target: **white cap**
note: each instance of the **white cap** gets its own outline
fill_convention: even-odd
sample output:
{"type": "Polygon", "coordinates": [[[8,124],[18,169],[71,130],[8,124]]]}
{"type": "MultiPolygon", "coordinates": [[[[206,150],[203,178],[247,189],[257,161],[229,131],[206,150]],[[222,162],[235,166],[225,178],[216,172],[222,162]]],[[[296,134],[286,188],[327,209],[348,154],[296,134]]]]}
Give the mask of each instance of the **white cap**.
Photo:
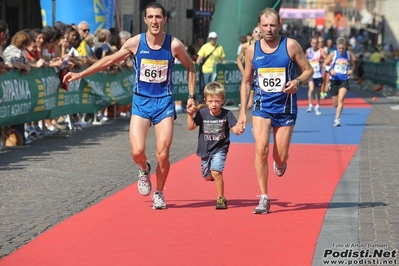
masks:
{"type": "Polygon", "coordinates": [[[217,38],[217,33],[215,32],[210,32],[208,36],[209,40],[211,38],[217,38]]]}

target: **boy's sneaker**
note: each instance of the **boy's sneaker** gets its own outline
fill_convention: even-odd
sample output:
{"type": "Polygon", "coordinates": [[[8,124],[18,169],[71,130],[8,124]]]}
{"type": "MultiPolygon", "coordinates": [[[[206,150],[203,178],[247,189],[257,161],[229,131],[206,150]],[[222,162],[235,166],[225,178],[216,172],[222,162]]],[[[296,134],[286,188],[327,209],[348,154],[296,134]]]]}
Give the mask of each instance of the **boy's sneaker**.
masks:
{"type": "Polygon", "coordinates": [[[265,197],[261,197],[259,201],[259,202],[258,206],[254,209],[253,213],[256,214],[266,214],[270,212],[270,201],[269,199],[265,197]]]}
{"type": "Polygon", "coordinates": [[[286,170],[287,166],[287,162],[285,162],[280,166],[275,163],[277,162],[273,162],[273,168],[275,173],[278,177],[282,177],[284,174],[286,170]]]}
{"type": "Polygon", "coordinates": [[[217,209],[226,209],[228,208],[227,203],[227,201],[225,197],[221,196],[217,199],[216,208],[217,209]]]}
{"type": "Polygon", "coordinates": [[[312,112],[313,106],[311,105],[309,105],[308,109],[305,111],[309,113],[310,112],[312,112]]]}
{"type": "Polygon", "coordinates": [[[152,186],[151,181],[149,175],[151,170],[151,166],[149,162],[147,161],[148,170],[145,172],[141,169],[139,169],[138,190],[140,194],[144,196],[148,196],[151,192],[152,186]]]}
{"type": "Polygon", "coordinates": [[[166,209],[167,207],[165,203],[163,193],[161,192],[155,192],[152,197],[153,199],[153,207],[151,207],[155,210],[156,209],[166,209]]]}
{"type": "Polygon", "coordinates": [[[336,119],[338,118],[334,119],[334,127],[340,126],[340,119],[336,119]]]}

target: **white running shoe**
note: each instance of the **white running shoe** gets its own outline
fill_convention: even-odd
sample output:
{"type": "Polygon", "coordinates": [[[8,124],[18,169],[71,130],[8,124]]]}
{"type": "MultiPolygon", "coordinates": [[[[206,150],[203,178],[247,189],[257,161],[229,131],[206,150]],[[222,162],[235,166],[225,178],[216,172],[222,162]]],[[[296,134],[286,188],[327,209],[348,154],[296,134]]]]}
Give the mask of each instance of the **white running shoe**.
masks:
{"type": "Polygon", "coordinates": [[[309,113],[310,112],[312,112],[313,106],[311,105],[309,105],[308,109],[305,111],[309,113]]]}
{"type": "Polygon", "coordinates": [[[286,170],[287,166],[287,162],[285,162],[280,166],[275,163],[277,162],[273,162],[273,168],[275,173],[278,177],[282,177],[284,174],[286,170]]]}
{"type": "Polygon", "coordinates": [[[139,169],[139,173],[138,185],[138,190],[140,194],[144,196],[148,196],[151,192],[152,186],[150,178],[151,164],[147,161],[148,170],[145,173],[143,170],[139,169]]]}
{"type": "Polygon", "coordinates": [[[340,126],[340,119],[338,118],[337,117],[334,121],[334,127],[336,127],[340,126]]]}
{"type": "Polygon", "coordinates": [[[155,210],[156,209],[166,209],[167,207],[165,203],[163,193],[161,192],[155,192],[152,197],[153,199],[153,207],[151,207],[155,210]]]}
{"type": "Polygon", "coordinates": [[[253,213],[256,214],[266,214],[270,212],[270,200],[265,197],[261,197],[259,201],[259,202],[258,206],[254,209],[253,213]]]}
{"type": "Polygon", "coordinates": [[[316,107],[315,110],[316,115],[318,116],[322,114],[319,108],[316,107]]]}

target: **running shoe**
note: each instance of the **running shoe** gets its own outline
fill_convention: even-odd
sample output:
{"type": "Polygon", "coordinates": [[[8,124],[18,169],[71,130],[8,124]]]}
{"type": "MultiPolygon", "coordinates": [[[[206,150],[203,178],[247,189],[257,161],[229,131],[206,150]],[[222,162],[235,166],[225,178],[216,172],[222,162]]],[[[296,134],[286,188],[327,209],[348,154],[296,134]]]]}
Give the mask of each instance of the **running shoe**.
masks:
{"type": "Polygon", "coordinates": [[[273,162],[273,168],[275,173],[278,177],[282,177],[284,174],[286,170],[287,166],[287,162],[284,162],[281,166],[276,164],[276,162],[273,162]]]}
{"type": "Polygon", "coordinates": [[[340,126],[340,119],[336,119],[338,118],[334,119],[334,127],[336,127],[340,126]]]}
{"type": "Polygon", "coordinates": [[[308,109],[305,111],[309,113],[310,112],[312,112],[313,106],[309,105],[308,109]]]}
{"type": "Polygon", "coordinates": [[[225,197],[221,196],[217,199],[216,208],[217,210],[222,209],[226,209],[228,208],[227,203],[227,201],[225,197]]]}
{"type": "Polygon", "coordinates": [[[155,210],[158,209],[166,209],[167,207],[165,203],[163,193],[161,192],[155,192],[152,197],[153,199],[153,207],[151,207],[155,210]]]}
{"type": "Polygon", "coordinates": [[[322,114],[319,108],[317,107],[316,106],[315,111],[316,115],[318,116],[322,114]]]}
{"type": "Polygon", "coordinates": [[[266,214],[270,212],[270,201],[269,199],[265,197],[261,197],[259,201],[259,202],[258,206],[254,209],[253,213],[256,214],[266,214]]]}
{"type": "Polygon", "coordinates": [[[141,169],[139,169],[138,190],[140,194],[144,196],[148,196],[151,192],[152,186],[150,178],[151,164],[147,161],[148,170],[145,172],[141,169]]]}

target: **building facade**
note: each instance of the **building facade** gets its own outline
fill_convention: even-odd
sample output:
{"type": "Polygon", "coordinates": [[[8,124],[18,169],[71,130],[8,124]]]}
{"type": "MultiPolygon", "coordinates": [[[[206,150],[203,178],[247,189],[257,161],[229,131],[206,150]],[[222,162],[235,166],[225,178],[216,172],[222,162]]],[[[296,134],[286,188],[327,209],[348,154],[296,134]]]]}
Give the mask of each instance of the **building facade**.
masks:
{"type": "MultiPolygon", "coordinates": [[[[211,18],[210,16],[201,16],[199,11],[206,11],[211,12],[214,10],[216,0],[157,0],[157,2],[164,6],[168,15],[168,22],[166,25],[165,31],[172,35],[189,44],[194,43],[197,38],[201,37],[206,39],[210,24],[211,18]]],[[[146,26],[143,20],[144,16],[143,10],[147,4],[154,1],[136,0],[138,1],[126,0],[116,0],[116,13],[115,22],[116,26],[123,30],[129,31],[134,35],[144,31],[146,26]]],[[[202,14],[206,14],[208,12],[202,12],[202,14]]]]}

